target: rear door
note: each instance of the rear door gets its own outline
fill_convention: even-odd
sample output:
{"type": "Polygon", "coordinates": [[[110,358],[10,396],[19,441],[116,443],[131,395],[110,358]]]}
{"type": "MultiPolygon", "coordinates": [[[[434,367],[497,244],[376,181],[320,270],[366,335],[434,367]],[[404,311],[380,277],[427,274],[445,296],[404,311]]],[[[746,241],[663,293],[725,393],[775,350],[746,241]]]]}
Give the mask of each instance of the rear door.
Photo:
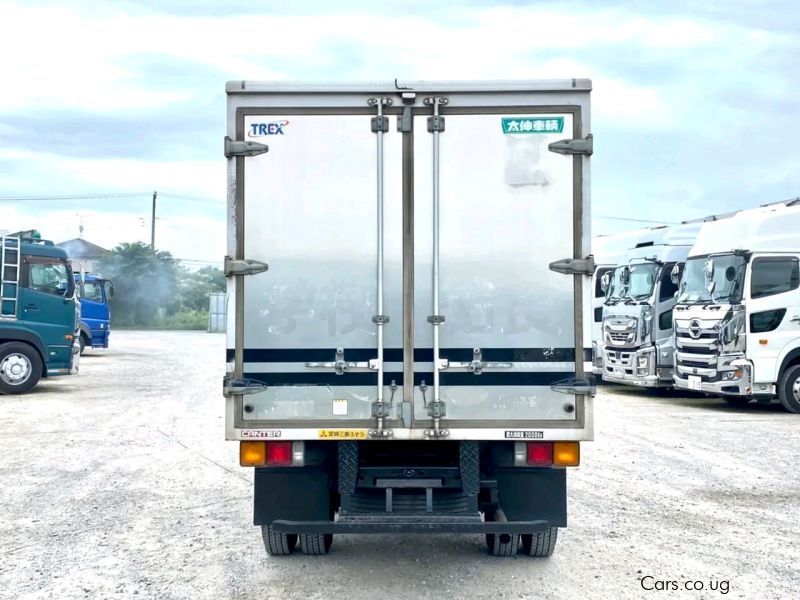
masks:
{"type": "Polygon", "coordinates": [[[269,271],[235,278],[229,287],[228,352],[230,434],[238,437],[365,438],[383,423],[396,439],[431,437],[452,429],[452,438],[515,437],[523,429],[542,427],[561,431],[559,439],[586,439],[585,404],[568,384],[560,393],[555,385],[583,377],[582,311],[588,310],[588,290],[582,305],[582,278],[550,271],[549,262],[588,255],[589,228],[584,219],[583,180],[589,169],[582,156],[567,156],[549,151],[550,142],[583,137],[581,107],[588,94],[576,102],[574,84],[555,96],[538,92],[507,94],[474,90],[454,93],[440,106],[432,93],[402,92],[389,87],[371,94],[357,91],[289,91],[282,85],[251,96],[229,88],[229,133],[237,141],[269,145],[268,153],[239,156],[229,162],[230,196],[229,255],[269,264],[269,271]],[[537,106],[543,98],[561,98],[558,106],[537,106]]]}
{"type": "Polygon", "coordinates": [[[510,438],[517,430],[543,426],[583,426],[583,403],[554,389],[554,385],[583,376],[583,337],[579,323],[582,306],[574,278],[548,269],[551,262],[582,255],[581,171],[574,158],[549,151],[548,144],[567,138],[580,138],[579,113],[551,107],[507,107],[514,99],[498,97],[498,105],[462,108],[457,98],[446,99],[438,109],[444,120],[443,131],[431,131],[429,117],[417,116],[415,136],[415,427],[435,429],[438,414],[441,428],[505,428],[510,438]]]}
{"type": "Polygon", "coordinates": [[[243,245],[242,256],[269,264],[269,272],[243,278],[242,319],[235,322],[243,341],[242,376],[265,387],[244,397],[237,424],[242,427],[275,426],[351,427],[373,427],[372,408],[381,378],[386,401],[402,396],[400,176],[400,136],[392,131],[382,132],[380,144],[371,119],[378,111],[364,100],[356,105],[318,109],[256,109],[239,111],[240,139],[269,145],[268,153],[240,160],[239,208],[237,242],[243,245]],[[378,173],[382,173],[383,215],[379,215],[378,173]],[[384,281],[383,306],[379,306],[379,280],[384,281]],[[380,341],[377,321],[388,318],[380,341]],[[379,231],[384,231],[383,258],[379,248],[379,231]],[[384,349],[382,364],[379,359],[381,345],[384,349]]]}

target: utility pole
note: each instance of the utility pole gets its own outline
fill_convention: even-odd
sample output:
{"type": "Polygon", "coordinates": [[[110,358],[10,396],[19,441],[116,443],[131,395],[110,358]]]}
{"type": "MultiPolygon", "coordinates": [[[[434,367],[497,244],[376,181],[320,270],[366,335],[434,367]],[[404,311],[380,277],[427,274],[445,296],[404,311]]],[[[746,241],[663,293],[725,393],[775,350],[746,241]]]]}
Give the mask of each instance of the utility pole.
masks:
{"type": "Polygon", "coordinates": [[[155,239],[156,210],[157,191],[154,191],[152,198],[152,209],[151,232],[151,250],[155,251],[155,245],[154,247],[155,239]]]}

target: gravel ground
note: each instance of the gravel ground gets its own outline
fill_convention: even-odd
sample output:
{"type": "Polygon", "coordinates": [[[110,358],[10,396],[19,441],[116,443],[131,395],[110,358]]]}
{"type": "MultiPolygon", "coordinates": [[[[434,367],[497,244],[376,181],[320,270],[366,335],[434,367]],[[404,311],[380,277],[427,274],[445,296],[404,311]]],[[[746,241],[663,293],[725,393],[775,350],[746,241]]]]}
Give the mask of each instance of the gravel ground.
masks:
{"type": "Polygon", "coordinates": [[[108,351],[91,351],[82,358],[80,376],[49,380],[28,396],[0,398],[0,598],[32,598],[398,598],[663,598],[799,598],[800,480],[795,460],[800,442],[800,419],[774,407],[729,408],[723,401],[650,394],[616,388],[599,392],[596,402],[596,442],[584,444],[582,466],[569,474],[570,527],[563,531],[552,559],[487,557],[479,536],[338,536],[329,557],[270,558],[264,553],[259,530],[251,525],[251,471],[238,467],[237,446],[224,440],[221,382],[224,366],[224,337],[202,333],[116,332],[108,351]],[[681,591],[645,591],[658,580],[676,581],[681,591]],[[705,591],[683,591],[688,582],[703,582],[705,591]]]}

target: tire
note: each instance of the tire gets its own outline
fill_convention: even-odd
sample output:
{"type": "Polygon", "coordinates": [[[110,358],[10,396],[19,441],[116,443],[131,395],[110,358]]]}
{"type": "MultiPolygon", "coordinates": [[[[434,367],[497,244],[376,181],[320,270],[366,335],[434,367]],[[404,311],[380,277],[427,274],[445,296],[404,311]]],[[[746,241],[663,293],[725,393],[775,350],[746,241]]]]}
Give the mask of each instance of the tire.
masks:
{"type": "Polygon", "coordinates": [[[730,405],[736,407],[743,407],[747,405],[752,401],[752,397],[742,396],[723,396],[723,399],[730,405]]]}
{"type": "Polygon", "coordinates": [[[79,339],[79,344],[80,350],[79,354],[83,356],[87,343],[86,337],[84,334],[80,334],[79,339]]]}
{"type": "Polygon", "coordinates": [[[492,556],[505,557],[515,556],[519,549],[520,539],[520,535],[516,534],[486,534],[486,544],[489,552],[492,556]]]}
{"type": "Polygon", "coordinates": [[[523,534],[521,537],[521,547],[523,553],[533,557],[549,557],[553,554],[557,541],[558,527],[551,527],[547,530],[534,534],[523,534]]]}
{"type": "Polygon", "coordinates": [[[299,541],[301,550],[304,554],[314,556],[327,555],[331,547],[333,539],[333,534],[301,534],[299,537],[299,541]]]}
{"type": "Polygon", "coordinates": [[[42,373],[42,361],[37,351],[27,344],[19,342],[10,342],[0,345],[0,394],[24,394],[32,390],[40,380],[42,373]]]}
{"type": "Polygon", "coordinates": [[[271,525],[262,525],[261,527],[263,540],[266,551],[270,556],[284,556],[292,554],[296,546],[298,537],[296,534],[285,534],[276,532],[271,525]]]}
{"type": "Polygon", "coordinates": [[[781,403],[787,411],[800,415],[800,365],[792,365],[785,370],[780,380],[778,390],[778,395],[781,403]]]}

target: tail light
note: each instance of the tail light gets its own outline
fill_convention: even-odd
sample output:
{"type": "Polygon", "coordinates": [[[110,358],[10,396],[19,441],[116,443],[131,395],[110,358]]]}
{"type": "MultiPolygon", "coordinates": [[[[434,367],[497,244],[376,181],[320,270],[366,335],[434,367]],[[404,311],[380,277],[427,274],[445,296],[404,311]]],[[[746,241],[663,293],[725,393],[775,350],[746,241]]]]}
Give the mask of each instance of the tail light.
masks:
{"type": "Polygon", "coordinates": [[[576,466],[580,465],[580,442],[516,442],[514,449],[514,466],[547,467],[553,466],[558,467],[576,466]]]}
{"type": "Polygon", "coordinates": [[[283,441],[279,442],[266,442],[266,464],[272,466],[288,466],[292,464],[292,443],[287,441],[283,441]]]}
{"type": "Polygon", "coordinates": [[[286,441],[273,442],[253,441],[241,441],[240,446],[240,465],[256,467],[269,466],[304,466],[304,442],[300,441],[296,442],[286,441]]]}
{"type": "Polygon", "coordinates": [[[550,442],[527,442],[526,463],[530,466],[551,466],[553,462],[553,444],[550,442]]]}

